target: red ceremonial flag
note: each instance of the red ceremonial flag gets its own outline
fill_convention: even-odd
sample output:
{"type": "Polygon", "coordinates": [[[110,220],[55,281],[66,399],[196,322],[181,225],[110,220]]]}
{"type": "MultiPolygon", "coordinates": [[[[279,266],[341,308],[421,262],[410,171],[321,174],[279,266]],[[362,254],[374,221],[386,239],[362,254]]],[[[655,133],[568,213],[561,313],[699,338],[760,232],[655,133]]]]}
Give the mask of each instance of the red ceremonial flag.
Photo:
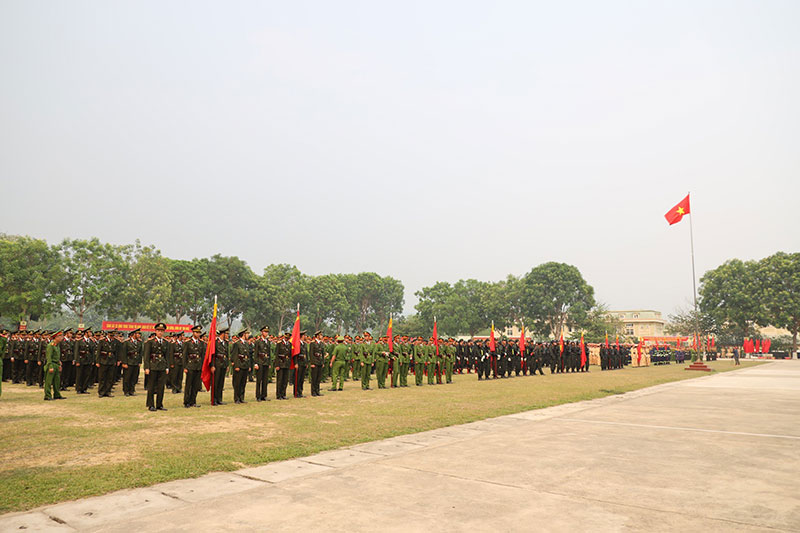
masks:
{"type": "Polygon", "coordinates": [[[496,351],[495,333],[494,328],[493,321],[492,321],[490,337],[489,345],[491,353],[496,351]]]}
{"type": "Polygon", "coordinates": [[[437,327],[437,322],[436,317],[434,317],[433,334],[435,348],[435,352],[438,357],[439,354],[439,341],[437,327]]]}
{"type": "Polygon", "coordinates": [[[609,344],[608,335],[606,331],[605,336],[605,344],[606,348],[609,348],[609,344]]]}
{"type": "Polygon", "coordinates": [[[521,356],[522,357],[524,357],[525,349],[525,336],[524,325],[523,323],[520,336],[519,343],[519,348],[521,356]]]}
{"type": "Polygon", "coordinates": [[[771,344],[771,339],[765,339],[763,343],[762,344],[762,353],[769,353],[771,344]]]}
{"type": "Polygon", "coordinates": [[[563,353],[564,349],[564,344],[563,333],[561,333],[559,344],[560,346],[560,353],[564,354],[563,353]]]}
{"type": "Polygon", "coordinates": [[[392,323],[392,318],[390,315],[390,318],[387,330],[388,343],[389,351],[392,352],[393,350],[393,344],[392,323]]]}
{"type": "Polygon", "coordinates": [[[758,338],[755,342],[755,351],[756,353],[760,353],[761,351],[761,340],[759,339],[758,338]]]}
{"type": "Polygon", "coordinates": [[[676,347],[677,349],[681,349],[681,339],[679,336],[677,339],[677,343],[676,347]]]}
{"type": "Polygon", "coordinates": [[[581,355],[581,367],[585,367],[586,365],[586,353],[584,339],[584,335],[582,332],[581,337],[580,343],[581,355]]]}
{"type": "Polygon", "coordinates": [[[680,202],[676,206],[671,209],[664,215],[669,224],[672,225],[676,223],[681,221],[684,215],[690,214],[690,196],[689,194],[680,202]]]}
{"type": "Polygon", "coordinates": [[[299,304],[298,306],[297,313],[295,322],[293,328],[291,338],[292,349],[291,353],[292,357],[290,366],[291,370],[295,368],[295,356],[299,354],[301,346],[300,333],[300,321],[299,304]]]}
{"type": "Polygon", "coordinates": [[[619,348],[618,334],[617,336],[616,334],[615,339],[616,348],[619,348]]]}
{"type": "Polygon", "coordinates": [[[212,322],[211,321],[206,350],[201,371],[201,380],[207,391],[211,390],[212,375],[211,368],[212,362],[215,352],[216,330],[217,314],[217,308],[216,297],[215,299],[212,322]]]}
{"type": "Polygon", "coordinates": [[[711,339],[711,349],[714,350],[715,348],[715,337],[712,336],[711,339]]]}

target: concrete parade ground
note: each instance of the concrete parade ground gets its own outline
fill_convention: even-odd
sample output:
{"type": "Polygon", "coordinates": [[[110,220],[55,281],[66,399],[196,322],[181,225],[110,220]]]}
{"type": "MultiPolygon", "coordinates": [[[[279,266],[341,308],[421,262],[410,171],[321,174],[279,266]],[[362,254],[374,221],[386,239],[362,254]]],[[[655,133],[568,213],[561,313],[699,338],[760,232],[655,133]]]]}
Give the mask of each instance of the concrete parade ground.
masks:
{"type": "Polygon", "coordinates": [[[776,361],[769,364],[654,386],[646,389],[386,439],[291,460],[68,502],[0,517],[0,532],[16,531],[555,531],[800,531],[800,361],[776,361]]]}

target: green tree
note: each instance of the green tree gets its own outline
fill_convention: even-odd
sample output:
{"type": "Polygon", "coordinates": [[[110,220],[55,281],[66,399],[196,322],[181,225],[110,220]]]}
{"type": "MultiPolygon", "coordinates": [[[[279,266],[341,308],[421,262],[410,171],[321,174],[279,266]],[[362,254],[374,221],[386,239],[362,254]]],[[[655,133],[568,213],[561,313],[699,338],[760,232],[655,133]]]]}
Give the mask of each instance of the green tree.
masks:
{"type": "Polygon", "coordinates": [[[752,261],[744,262],[737,259],[732,259],[705,273],[700,280],[699,297],[699,308],[701,315],[707,315],[713,322],[713,332],[730,339],[733,344],[740,344],[745,337],[753,336],[755,332],[755,324],[766,322],[766,317],[758,294],[759,286],[757,279],[757,263],[752,261]]]}
{"type": "Polygon", "coordinates": [[[84,315],[90,308],[105,312],[121,309],[121,302],[119,296],[123,291],[127,283],[125,276],[129,266],[126,259],[127,248],[100,242],[96,237],[89,240],[66,239],[56,248],[61,258],[62,270],[59,282],[64,304],[78,317],[79,322],[83,323],[84,315]]]}
{"type": "Polygon", "coordinates": [[[230,327],[235,319],[239,318],[248,304],[248,292],[255,284],[256,277],[246,262],[235,256],[224,256],[217,254],[210,258],[208,265],[208,277],[210,289],[218,296],[218,314],[226,317],[228,327],[230,327]]]}
{"type": "Polygon", "coordinates": [[[209,268],[209,260],[205,259],[179,260],[168,259],[171,283],[170,312],[175,316],[176,322],[180,323],[184,316],[188,316],[192,324],[205,324],[210,320],[213,309],[213,289],[210,285],[208,274],[209,268]]]}
{"type": "Polygon", "coordinates": [[[312,321],[314,330],[321,330],[325,324],[334,324],[337,318],[343,314],[348,304],[345,294],[346,288],[339,276],[332,274],[327,274],[319,276],[307,277],[300,283],[304,286],[299,292],[303,295],[301,299],[303,314],[307,315],[312,321]]]}
{"type": "Polygon", "coordinates": [[[130,256],[127,261],[128,265],[127,271],[125,276],[126,284],[120,295],[122,316],[133,319],[143,316],[158,320],[165,318],[172,309],[172,287],[170,261],[162,256],[153,246],[144,246],[137,240],[130,250],[130,256]]]}
{"type": "Polygon", "coordinates": [[[301,295],[302,287],[305,277],[296,266],[285,264],[274,264],[266,267],[263,273],[263,281],[262,290],[269,292],[269,296],[265,303],[269,302],[269,308],[264,316],[269,324],[278,332],[282,331],[294,315],[301,295]]]}
{"type": "Polygon", "coordinates": [[[57,310],[62,299],[57,282],[63,277],[59,254],[43,240],[27,237],[11,236],[0,234],[0,301],[0,315],[19,320],[37,319],[57,310]]]}
{"type": "Polygon", "coordinates": [[[584,332],[584,338],[586,342],[604,342],[606,333],[608,333],[612,339],[616,333],[622,331],[624,324],[617,316],[610,313],[607,306],[602,303],[597,303],[586,315],[584,321],[579,325],[579,329],[574,330],[571,336],[572,341],[580,338],[581,332],[584,332]]]}
{"type": "Polygon", "coordinates": [[[796,353],[798,346],[797,336],[800,329],[800,253],[791,253],[779,252],[760,261],[756,267],[756,277],[759,287],[758,298],[763,302],[764,314],[762,318],[762,325],[770,325],[788,330],[792,336],[792,353],[796,353]]]}
{"type": "Polygon", "coordinates": [[[529,326],[537,333],[558,338],[566,325],[579,325],[585,321],[587,314],[595,304],[593,288],[586,282],[576,267],[564,263],[550,262],[535,267],[522,278],[522,311],[525,317],[533,323],[529,326]]]}

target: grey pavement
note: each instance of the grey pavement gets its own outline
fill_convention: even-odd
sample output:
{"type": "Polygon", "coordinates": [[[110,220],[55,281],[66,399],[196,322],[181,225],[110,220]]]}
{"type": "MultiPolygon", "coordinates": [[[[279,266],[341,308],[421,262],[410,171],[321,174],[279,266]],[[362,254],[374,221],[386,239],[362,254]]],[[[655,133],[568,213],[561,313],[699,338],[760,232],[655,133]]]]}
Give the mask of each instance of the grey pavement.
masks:
{"type": "Polygon", "coordinates": [[[543,409],[374,442],[294,460],[125,491],[0,517],[0,531],[343,531],[800,531],[800,361],[777,361],[766,365],[659,386],[605,398],[543,409]]]}

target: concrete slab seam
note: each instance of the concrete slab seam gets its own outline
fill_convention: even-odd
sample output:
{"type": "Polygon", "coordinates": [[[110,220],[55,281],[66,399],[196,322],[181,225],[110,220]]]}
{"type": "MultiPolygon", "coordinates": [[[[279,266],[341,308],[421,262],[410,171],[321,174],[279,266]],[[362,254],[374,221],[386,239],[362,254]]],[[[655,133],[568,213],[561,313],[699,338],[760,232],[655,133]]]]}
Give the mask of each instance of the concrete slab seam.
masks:
{"type": "Polygon", "coordinates": [[[618,422],[571,418],[562,418],[557,419],[558,421],[592,423],[596,424],[613,425],[629,427],[634,427],[671,430],[701,432],[719,434],[726,434],[746,436],[800,440],[800,436],[754,433],[697,428],[641,424],[618,422]]]}

